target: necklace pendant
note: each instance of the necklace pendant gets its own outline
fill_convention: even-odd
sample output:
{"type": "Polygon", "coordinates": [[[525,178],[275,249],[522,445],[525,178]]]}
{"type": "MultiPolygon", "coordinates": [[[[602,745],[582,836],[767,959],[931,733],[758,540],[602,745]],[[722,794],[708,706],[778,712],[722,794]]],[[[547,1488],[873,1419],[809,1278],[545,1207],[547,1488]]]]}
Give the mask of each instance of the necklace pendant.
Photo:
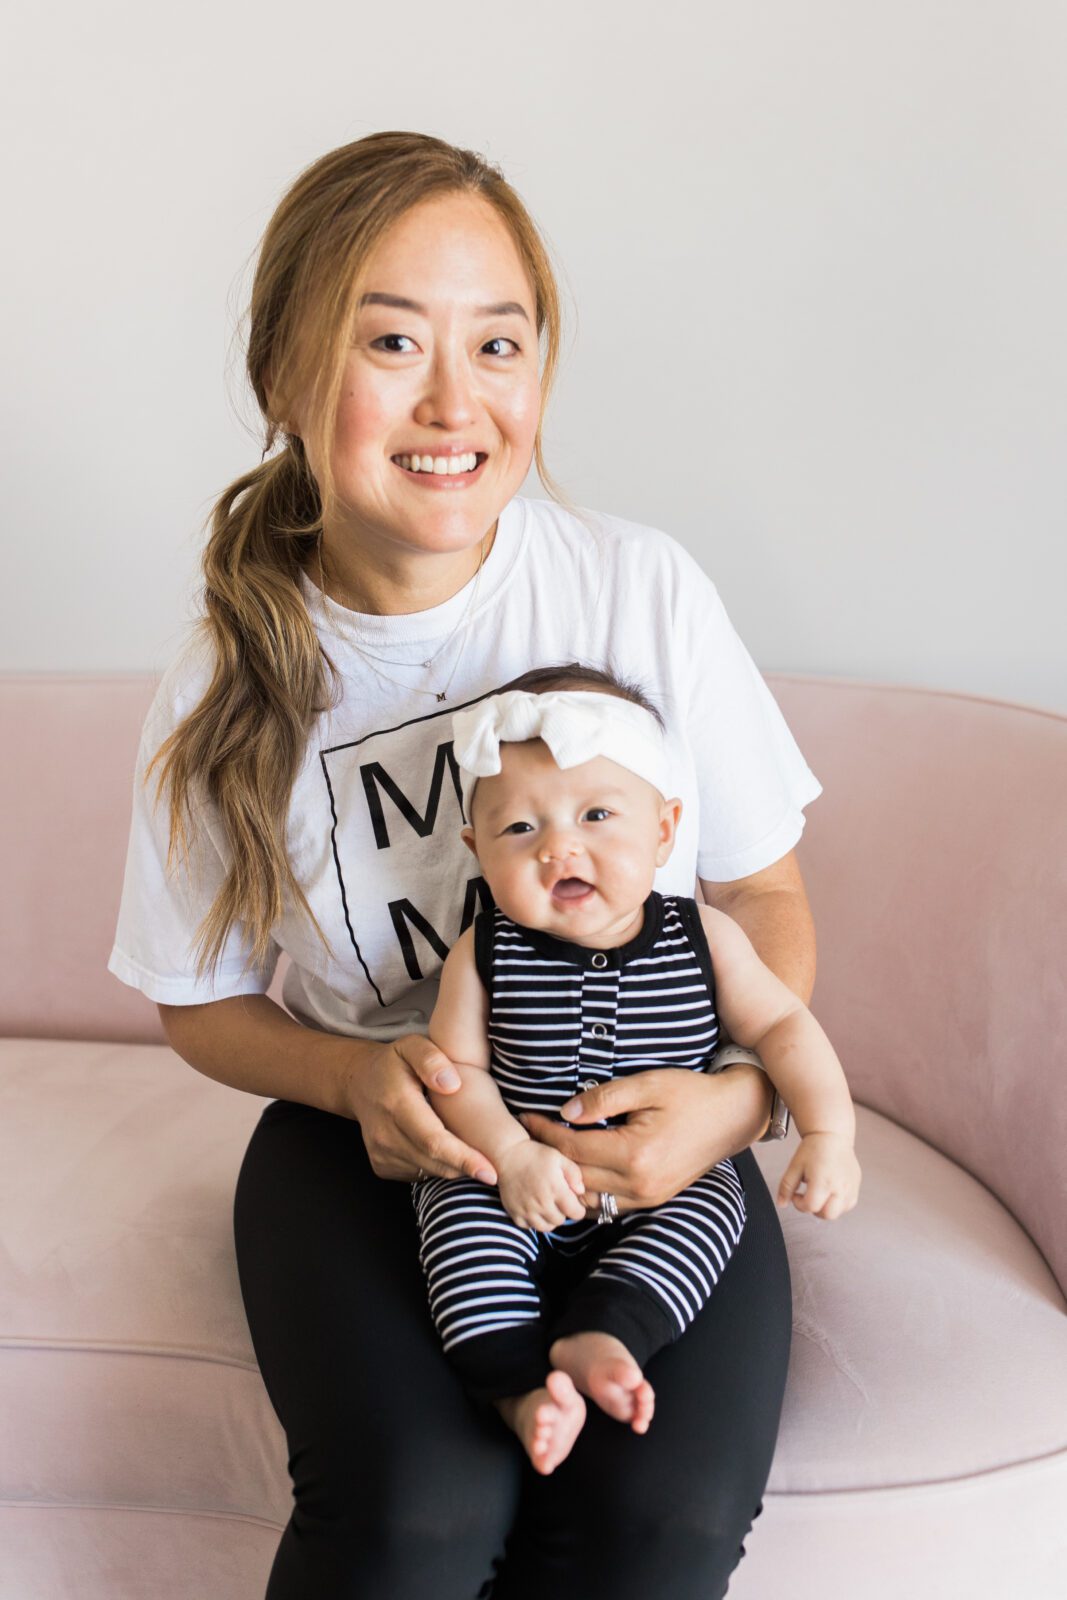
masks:
{"type": "Polygon", "coordinates": [[[436,693],[436,698],[438,702],[442,702],[446,699],[446,695],[444,691],[436,693]]]}

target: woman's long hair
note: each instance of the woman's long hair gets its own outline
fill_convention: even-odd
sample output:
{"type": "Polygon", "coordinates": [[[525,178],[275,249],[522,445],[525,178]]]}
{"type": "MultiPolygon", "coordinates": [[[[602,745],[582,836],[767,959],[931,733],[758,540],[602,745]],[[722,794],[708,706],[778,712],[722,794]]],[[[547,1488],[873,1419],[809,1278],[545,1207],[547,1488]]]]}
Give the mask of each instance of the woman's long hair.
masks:
{"type": "Polygon", "coordinates": [[[491,204],[507,227],[536,294],[536,329],[543,342],[540,414],[533,453],[541,481],[555,500],[569,504],[546,470],[542,452],[542,423],[560,357],[561,303],[548,251],[526,208],[498,169],[479,155],[426,134],[379,132],[327,153],[299,176],[274,212],[261,241],[249,308],[247,374],[265,422],[265,460],[227,487],[213,509],[203,563],[203,616],[197,626],[209,646],[215,672],[203,698],[155,752],[144,779],[160,764],[157,794],[170,790],[169,867],[191,860],[188,824],[202,798],[217,807],[230,849],[230,868],[196,935],[198,977],[215,969],[231,928],[240,925],[250,948],[249,966],[265,963],[286,893],[307,914],[327,949],[328,941],[292,872],[284,844],[289,801],[313,719],[331,705],[338,674],[319,643],[298,580],[336,503],[330,461],[350,328],[371,253],[391,225],[419,202],[453,193],[475,194],[491,204]],[[322,465],[316,481],[309,467],[304,439],[322,465]],[[299,406],[302,438],[286,430],[299,406]]]}

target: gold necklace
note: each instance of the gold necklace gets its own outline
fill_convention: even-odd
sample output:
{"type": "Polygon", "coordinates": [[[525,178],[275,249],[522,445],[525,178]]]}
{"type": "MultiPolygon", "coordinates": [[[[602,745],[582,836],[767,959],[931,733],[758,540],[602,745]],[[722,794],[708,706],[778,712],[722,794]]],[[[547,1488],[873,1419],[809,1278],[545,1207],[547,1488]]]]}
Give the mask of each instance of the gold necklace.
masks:
{"type": "MultiPolygon", "coordinates": [[[[479,562],[472,591],[464,610],[445,640],[426,661],[406,663],[392,658],[381,657],[367,650],[353,638],[349,640],[370,663],[379,676],[409,691],[434,695],[438,702],[444,702],[462,654],[462,646],[442,691],[424,689],[404,682],[383,672],[374,663],[382,660],[393,665],[417,666],[428,670],[451,642],[472,609],[478,590],[482,567],[484,563],[487,534],[481,542],[479,562]]],[[[321,529],[316,547],[320,579],[319,586],[327,613],[332,609],[343,613],[343,609],[336,606],[326,591],[322,561],[322,534],[321,529]]]]}

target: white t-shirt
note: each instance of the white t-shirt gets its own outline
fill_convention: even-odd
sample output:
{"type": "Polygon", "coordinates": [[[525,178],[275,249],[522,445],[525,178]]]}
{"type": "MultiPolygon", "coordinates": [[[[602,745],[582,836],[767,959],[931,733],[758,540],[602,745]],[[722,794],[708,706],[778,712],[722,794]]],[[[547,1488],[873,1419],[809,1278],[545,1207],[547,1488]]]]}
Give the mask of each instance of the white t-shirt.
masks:
{"type": "Polygon", "coordinates": [[[683,546],[663,532],[600,513],[571,514],[551,500],[516,497],[505,507],[480,576],[438,607],[405,615],[361,615],[324,601],[314,582],[301,578],[309,612],[344,685],[340,703],[317,719],[292,794],[286,841],[292,869],[333,948],[329,955],[305,915],[289,904],[273,932],[274,954],[265,968],[245,970],[249,948],[241,928],[232,929],[214,978],[196,979],[192,939],[224,877],[229,850],[214,807],[201,810],[200,873],[167,875],[168,805],[152,806],[158,767],[146,791],[141,781],[145,765],[174,726],[201,698],[211,673],[205,645],[194,636],[165,672],[145,722],[135,778],[132,822],[121,907],[109,971],[159,1003],[194,1004],[268,989],[280,950],[292,960],[282,989],[286,1006],[300,1021],[331,1031],[379,1040],[426,1030],[446,952],[490,898],[474,857],[461,839],[460,783],[451,748],[451,714],[534,667],[576,661],[636,680],[664,715],[674,794],[684,801],[673,853],[654,879],[660,893],[695,894],[697,877],[727,882],[773,864],[794,846],[804,827],[803,807],[821,792],[757,669],[730,625],[714,586],[683,546]],[[463,615],[477,582],[474,604],[430,670],[393,663],[428,659],[463,615]],[[440,690],[455,664],[446,702],[403,685],[440,690]],[[390,660],[370,662],[357,646],[390,660]]]}

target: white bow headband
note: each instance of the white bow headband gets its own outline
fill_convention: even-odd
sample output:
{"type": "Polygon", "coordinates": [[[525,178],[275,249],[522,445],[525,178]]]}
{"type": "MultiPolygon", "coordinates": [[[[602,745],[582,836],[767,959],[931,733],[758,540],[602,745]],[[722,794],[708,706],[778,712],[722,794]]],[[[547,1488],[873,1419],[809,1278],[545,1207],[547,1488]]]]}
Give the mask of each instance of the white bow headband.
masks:
{"type": "Polygon", "coordinates": [[[635,703],[612,694],[589,691],[556,691],[538,694],[515,690],[497,694],[452,715],[453,751],[461,776],[464,817],[470,822],[470,802],[477,780],[501,772],[500,743],[542,738],[560,769],[573,767],[602,755],[651,783],[666,798],[669,792],[668,767],[662,732],[653,714],[635,703]]]}

